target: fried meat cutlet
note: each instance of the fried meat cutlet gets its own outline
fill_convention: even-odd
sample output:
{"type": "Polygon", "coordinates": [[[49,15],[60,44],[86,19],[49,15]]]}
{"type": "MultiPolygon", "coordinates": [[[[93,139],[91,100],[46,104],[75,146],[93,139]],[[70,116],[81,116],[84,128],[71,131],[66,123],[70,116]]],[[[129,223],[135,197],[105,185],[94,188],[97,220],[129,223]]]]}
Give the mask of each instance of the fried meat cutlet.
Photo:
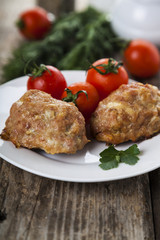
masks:
{"type": "Polygon", "coordinates": [[[160,92],[157,87],[153,86],[149,84],[135,83],[127,84],[122,85],[116,90],[112,93],[106,98],[100,102],[91,119],[91,129],[95,138],[99,141],[103,141],[109,144],[118,144],[130,140],[134,142],[140,139],[149,138],[160,131],[160,92]]]}
{"type": "Polygon", "coordinates": [[[29,90],[16,102],[12,106],[10,110],[10,115],[6,121],[6,125],[1,134],[1,138],[10,141],[15,144],[16,148],[22,146],[30,149],[37,148],[42,149],[48,153],[52,154],[59,153],[74,153],[78,150],[82,149],[88,141],[86,137],[85,122],[84,118],[77,108],[73,103],[69,103],[52,98],[50,94],[37,90],[29,90]]]}

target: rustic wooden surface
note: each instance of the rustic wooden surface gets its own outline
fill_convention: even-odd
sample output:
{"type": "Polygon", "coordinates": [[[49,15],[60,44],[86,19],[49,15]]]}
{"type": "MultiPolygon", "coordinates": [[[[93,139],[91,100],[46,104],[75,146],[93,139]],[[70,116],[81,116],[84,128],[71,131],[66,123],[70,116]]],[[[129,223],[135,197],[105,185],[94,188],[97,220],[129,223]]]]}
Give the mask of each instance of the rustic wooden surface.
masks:
{"type": "Polygon", "coordinates": [[[56,16],[60,16],[65,13],[72,11],[74,8],[74,0],[67,0],[67,4],[66,5],[66,0],[46,0],[48,1],[44,0],[38,0],[38,4],[42,7],[46,9],[48,11],[52,13],[56,16]]]}
{"type": "Polygon", "coordinates": [[[6,209],[7,215],[7,219],[0,224],[0,239],[8,240],[12,239],[43,240],[55,240],[88,239],[86,240],[101,239],[113,240],[126,239],[134,240],[143,239],[154,239],[154,231],[148,174],[130,179],[108,183],[75,183],[56,181],[33,175],[17,168],[4,161],[1,161],[0,172],[0,205],[1,209],[6,209]]]}
{"type": "MultiPolygon", "coordinates": [[[[160,240],[160,168],[150,173],[128,179],[113,182],[95,183],[76,183],[57,181],[37,176],[22,170],[8,163],[0,158],[0,210],[6,212],[7,215],[3,222],[0,217],[0,240],[151,240],[160,240]]],[[[12,11],[15,15],[8,17],[7,8],[7,1],[1,0],[0,18],[1,22],[0,29],[0,68],[10,55],[12,49],[17,45],[21,38],[10,24],[18,11],[19,11],[26,6],[19,6],[18,10],[14,6],[18,0],[8,2],[12,3],[12,11]],[[5,21],[5,27],[1,23],[5,21]]],[[[150,80],[150,83],[160,87],[160,78],[158,74],[156,77],[150,80]]],[[[30,4],[34,3],[31,0],[30,4]]]]}

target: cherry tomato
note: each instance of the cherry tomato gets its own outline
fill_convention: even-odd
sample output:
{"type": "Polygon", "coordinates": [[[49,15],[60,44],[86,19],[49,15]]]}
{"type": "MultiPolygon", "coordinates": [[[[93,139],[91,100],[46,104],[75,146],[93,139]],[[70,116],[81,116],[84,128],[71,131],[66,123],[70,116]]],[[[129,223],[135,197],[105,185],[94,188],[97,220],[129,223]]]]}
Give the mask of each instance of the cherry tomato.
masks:
{"type": "Polygon", "coordinates": [[[99,102],[99,96],[97,91],[94,86],[89,83],[83,82],[76,82],[68,87],[68,92],[66,89],[63,93],[61,97],[62,100],[69,102],[74,102],[78,108],[85,118],[85,119],[89,119],[90,118],[92,113],[96,108],[99,102]]]}
{"type": "Polygon", "coordinates": [[[154,76],[158,71],[160,67],[160,59],[159,52],[156,46],[149,42],[145,40],[132,40],[124,52],[124,63],[129,72],[133,75],[140,78],[146,78],[154,76]]]}
{"type": "Polygon", "coordinates": [[[34,9],[24,11],[20,16],[19,19],[16,24],[19,29],[19,30],[24,37],[30,40],[37,40],[42,38],[47,34],[51,27],[52,23],[52,22],[49,17],[49,15],[44,9],[39,7],[32,8],[34,9]]]}
{"type": "Polygon", "coordinates": [[[41,64],[40,67],[35,68],[32,73],[28,80],[27,85],[27,89],[37,89],[45,92],[51,94],[52,97],[57,99],[61,99],[61,96],[64,90],[67,86],[66,80],[65,79],[62,73],[56,68],[52,66],[46,66],[41,64]]]}
{"type": "Polygon", "coordinates": [[[101,100],[105,98],[113,91],[117,89],[120,85],[129,83],[128,82],[128,75],[126,71],[121,65],[121,64],[117,62],[113,59],[103,58],[105,59],[96,60],[98,61],[94,62],[90,69],[89,69],[87,73],[86,82],[87,82],[93,85],[97,90],[99,94],[101,100]]]}

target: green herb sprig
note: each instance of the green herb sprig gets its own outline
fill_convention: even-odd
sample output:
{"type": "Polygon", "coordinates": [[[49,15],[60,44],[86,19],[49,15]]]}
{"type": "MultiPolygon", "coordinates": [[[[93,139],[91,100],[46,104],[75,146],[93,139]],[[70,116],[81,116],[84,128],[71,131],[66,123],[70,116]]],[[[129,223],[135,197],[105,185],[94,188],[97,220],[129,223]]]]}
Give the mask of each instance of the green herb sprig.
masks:
{"type": "Polygon", "coordinates": [[[120,163],[125,163],[130,165],[134,165],[138,162],[139,158],[140,157],[136,156],[140,154],[140,150],[138,148],[137,144],[133,144],[133,145],[128,148],[129,149],[124,150],[120,150],[120,151],[116,149],[115,148],[113,145],[110,146],[106,149],[100,153],[100,160],[101,164],[99,166],[104,170],[108,170],[113,168],[117,168],[118,167],[120,163]]]}
{"type": "Polygon", "coordinates": [[[11,59],[8,59],[7,63],[3,69],[3,76],[4,82],[15,78],[24,75],[24,70],[26,62],[30,61],[35,62],[39,65],[42,63],[46,65],[52,65],[56,67],[61,70],[87,70],[89,66],[88,61],[92,63],[98,59],[113,56],[115,52],[116,54],[122,50],[126,41],[117,37],[117,36],[113,31],[109,19],[107,19],[105,14],[96,10],[96,9],[90,7],[84,11],[80,12],[73,12],[67,15],[61,17],[56,20],[50,32],[44,39],[37,41],[26,41],[19,45],[19,47],[13,51],[11,59]]]}

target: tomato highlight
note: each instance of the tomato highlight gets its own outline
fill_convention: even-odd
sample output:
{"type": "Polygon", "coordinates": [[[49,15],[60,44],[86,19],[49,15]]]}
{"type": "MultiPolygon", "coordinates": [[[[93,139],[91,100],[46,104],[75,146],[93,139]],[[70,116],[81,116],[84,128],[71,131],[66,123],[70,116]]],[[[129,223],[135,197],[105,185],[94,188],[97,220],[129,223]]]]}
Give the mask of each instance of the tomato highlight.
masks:
{"type": "Polygon", "coordinates": [[[39,67],[35,65],[35,69],[34,67],[27,82],[27,89],[37,89],[45,92],[51,94],[52,97],[57,99],[61,99],[61,96],[64,90],[67,86],[66,80],[65,79],[62,73],[56,68],[55,67],[41,64],[39,67]]]}
{"type": "Polygon", "coordinates": [[[105,98],[113,91],[117,89],[120,85],[129,83],[128,82],[128,75],[126,71],[122,66],[122,63],[119,63],[113,59],[104,58],[104,59],[97,60],[97,61],[93,63],[87,72],[86,82],[87,82],[93,85],[97,90],[99,94],[101,100],[105,98]]]}
{"type": "Polygon", "coordinates": [[[83,82],[78,82],[71,84],[63,93],[61,97],[61,98],[63,101],[72,102],[76,105],[87,121],[91,116],[91,115],[95,110],[99,102],[99,95],[97,91],[94,86],[89,83],[83,82]]]}
{"type": "Polygon", "coordinates": [[[16,23],[17,26],[20,32],[23,36],[29,40],[38,40],[44,38],[51,28],[52,25],[52,21],[48,13],[44,9],[39,7],[35,7],[35,8],[22,12],[19,18],[16,23]]]}
{"type": "Polygon", "coordinates": [[[158,49],[155,45],[148,41],[144,40],[132,40],[127,47],[124,52],[124,57],[123,55],[124,60],[124,64],[127,70],[134,76],[140,78],[148,78],[153,76],[156,75],[159,70],[160,66],[160,57],[158,49]]]}

